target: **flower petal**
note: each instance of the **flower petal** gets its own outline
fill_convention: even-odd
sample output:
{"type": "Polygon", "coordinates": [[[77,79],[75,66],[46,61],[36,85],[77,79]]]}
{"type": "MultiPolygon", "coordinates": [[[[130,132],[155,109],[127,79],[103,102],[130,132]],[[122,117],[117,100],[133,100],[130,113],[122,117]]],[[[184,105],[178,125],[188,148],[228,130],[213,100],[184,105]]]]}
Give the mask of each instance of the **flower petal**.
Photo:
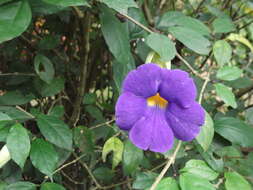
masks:
{"type": "Polygon", "coordinates": [[[138,67],[137,69],[130,72],[125,79],[123,83],[123,91],[133,92],[132,93],[138,96],[141,96],[146,98],[155,95],[158,91],[161,80],[161,69],[159,66],[149,63],[151,64],[145,64],[138,67]]]}
{"type": "Polygon", "coordinates": [[[163,80],[160,86],[159,92],[161,96],[170,102],[175,102],[179,104],[181,106],[186,108],[189,107],[195,101],[197,93],[196,87],[192,78],[189,77],[188,73],[178,69],[173,70],[169,70],[163,69],[163,80]]]}
{"type": "Polygon", "coordinates": [[[145,112],[146,104],[146,100],[143,98],[136,96],[133,94],[129,92],[124,92],[126,93],[121,94],[117,101],[115,111],[116,119],[116,123],[121,129],[126,130],[130,130],[133,125],[145,112]]]}
{"type": "Polygon", "coordinates": [[[145,150],[150,149],[151,151],[158,152],[165,152],[169,150],[173,146],[174,136],[172,131],[170,127],[169,127],[165,117],[165,111],[156,107],[157,108],[148,108],[145,117],[143,117],[138,121],[136,123],[130,131],[130,132],[129,136],[131,141],[138,147],[145,150]]]}
{"type": "Polygon", "coordinates": [[[204,123],[205,117],[205,113],[203,108],[196,102],[195,102],[188,108],[183,108],[174,103],[171,103],[168,107],[166,113],[166,117],[169,124],[172,129],[175,136],[177,138],[184,141],[190,141],[196,137],[199,133],[200,132],[200,128],[204,123]]]}

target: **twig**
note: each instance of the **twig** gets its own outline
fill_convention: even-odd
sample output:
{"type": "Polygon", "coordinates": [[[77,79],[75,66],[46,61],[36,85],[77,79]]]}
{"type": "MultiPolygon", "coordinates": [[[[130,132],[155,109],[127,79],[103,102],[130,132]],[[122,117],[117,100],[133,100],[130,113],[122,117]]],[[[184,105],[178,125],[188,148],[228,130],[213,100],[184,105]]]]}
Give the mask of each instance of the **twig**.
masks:
{"type": "Polygon", "coordinates": [[[90,42],[89,44],[90,37],[89,33],[91,22],[91,16],[89,12],[88,11],[85,17],[80,17],[83,15],[79,15],[79,17],[81,24],[80,29],[82,32],[81,46],[81,50],[83,50],[81,53],[81,72],[80,81],[78,86],[78,90],[75,102],[74,103],[73,112],[70,118],[69,123],[70,126],[75,126],[79,119],[81,109],[81,105],[83,97],[85,90],[86,85],[87,71],[88,59],[90,48],[90,42]]]}
{"type": "Polygon", "coordinates": [[[167,163],[159,175],[156,179],[155,182],[154,182],[149,190],[155,190],[156,187],[164,176],[169,168],[170,168],[171,164],[173,164],[175,162],[176,156],[181,146],[182,141],[179,141],[177,146],[171,158],[170,157],[167,163]]]}
{"type": "Polygon", "coordinates": [[[36,74],[30,73],[20,73],[14,72],[16,73],[0,73],[0,76],[36,76],[36,74]]]}
{"type": "Polygon", "coordinates": [[[30,119],[34,119],[36,117],[34,116],[30,113],[25,110],[19,106],[17,106],[15,107],[29,116],[32,118],[30,119]]]}
{"type": "Polygon", "coordinates": [[[204,82],[200,92],[199,98],[198,102],[200,103],[198,104],[201,104],[203,97],[204,92],[209,81],[210,81],[209,77],[209,73],[205,81],[204,82]]]}
{"type": "Polygon", "coordinates": [[[111,119],[113,120],[110,120],[106,122],[100,124],[90,127],[90,129],[94,129],[105,125],[109,125],[111,123],[115,121],[115,119],[111,119]]]}
{"type": "Polygon", "coordinates": [[[154,32],[147,27],[137,21],[129,16],[125,14],[119,13],[122,15],[126,18],[132,22],[145,30],[150,33],[152,33],[154,32]]]}
{"type": "Polygon", "coordinates": [[[192,73],[199,77],[200,78],[204,80],[206,80],[206,78],[204,77],[195,70],[179,53],[176,53],[176,56],[190,69],[192,73]]]}
{"type": "Polygon", "coordinates": [[[194,10],[193,14],[199,13],[198,12],[201,7],[205,2],[207,0],[202,0],[198,5],[198,7],[194,10]]]}

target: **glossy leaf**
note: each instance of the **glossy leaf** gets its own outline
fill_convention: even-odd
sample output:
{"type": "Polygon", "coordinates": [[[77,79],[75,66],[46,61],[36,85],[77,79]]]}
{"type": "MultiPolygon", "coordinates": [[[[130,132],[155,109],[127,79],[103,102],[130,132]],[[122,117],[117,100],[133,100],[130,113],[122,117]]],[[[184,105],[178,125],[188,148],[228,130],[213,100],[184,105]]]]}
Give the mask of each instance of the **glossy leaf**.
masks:
{"type": "Polygon", "coordinates": [[[25,95],[23,94],[19,91],[10,91],[4,94],[5,95],[0,96],[0,105],[20,105],[25,104],[29,102],[33,99],[35,98],[33,94],[29,94],[25,95]]]}
{"type": "Polygon", "coordinates": [[[217,95],[225,102],[225,104],[234,108],[238,107],[236,102],[235,97],[231,89],[223,84],[219,83],[218,83],[214,85],[216,90],[217,95]]]}
{"type": "Polygon", "coordinates": [[[42,80],[48,83],[50,83],[53,79],[55,71],[54,72],[54,67],[50,60],[46,57],[43,55],[39,54],[35,56],[34,64],[35,70],[36,72],[42,80]]]}
{"type": "Polygon", "coordinates": [[[128,8],[133,7],[139,8],[138,7],[134,0],[112,0],[114,1],[110,0],[102,0],[102,2],[106,4],[109,7],[115,10],[120,13],[127,14],[128,8]]]}
{"type": "Polygon", "coordinates": [[[135,146],[129,141],[129,140],[125,142],[123,156],[123,169],[126,175],[128,175],[136,171],[143,158],[143,151],[135,146]]]}
{"type": "Polygon", "coordinates": [[[142,189],[150,188],[153,183],[158,175],[156,173],[148,172],[144,172],[142,173],[138,173],[134,182],[133,183],[132,188],[135,189],[139,189],[144,190],[142,189]]]}
{"type": "Polygon", "coordinates": [[[150,48],[157,52],[160,56],[162,61],[169,61],[173,59],[175,57],[176,53],[176,49],[174,43],[167,37],[163,35],[154,33],[147,36],[146,41],[145,41],[150,48]]]}
{"type": "Polygon", "coordinates": [[[30,156],[32,164],[40,171],[50,177],[52,177],[53,172],[56,168],[58,160],[58,155],[53,146],[53,145],[47,142],[42,139],[36,139],[36,140],[32,142],[31,152],[30,156]]]}
{"type": "Polygon", "coordinates": [[[107,140],[103,147],[102,156],[103,161],[105,162],[106,160],[107,155],[112,151],[113,153],[112,166],[113,170],[122,160],[122,157],[123,153],[124,145],[121,140],[116,137],[111,137],[111,138],[107,140]]]}
{"type": "Polygon", "coordinates": [[[226,190],[240,190],[238,189],[245,190],[252,190],[252,186],[249,183],[245,178],[236,172],[226,172],[225,175],[225,180],[226,178],[225,185],[226,190]]]}
{"type": "Polygon", "coordinates": [[[27,130],[20,124],[15,124],[11,129],[7,138],[7,146],[10,153],[12,159],[22,168],[23,168],[30,151],[31,145],[30,146],[30,141],[27,130]]]}
{"type": "Polygon", "coordinates": [[[226,17],[219,17],[215,19],[212,24],[213,28],[215,33],[227,33],[235,30],[235,26],[230,18],[226,17]]]}
{"type": "Polygon", "coordinates": [[[229,62],[231,58],[232,54],[232,49],[229,43],[224,40],[218,40],[220,41],[216,41],[213,47],[213,50],[214,56],[217,62],[220,66],[223,66],[224,64],[229,62]]]}
{"type": "Polygon", "coordinates": [[[30,23],[32,16],[31,9],[27,1],[25,0],[21,0],[23,1],[20,1],[9,3],[0,7],[0,43],[4,42],[5,41],[10,40],[20,35],[26,30],[30,23]]]}
{"type": "Polygon", "coordinates": [[[169,28],[169,32],[178,40],[181,42],[187,47],[195,52],[199,54],[207,55],[209,53],[210,49],[210,44],[209,40],[202,36],[201,33],[195,31],[185,27],[181,26],[174,26],[176,27],[171,27],[169,28]]]}
{"type": "Polygon", "coordinates": [[[238,119],[231,117],[225,117],[215,120],[215,131],[222,136],[227,139],[234,144],[237,144],[242,146],[245,147],[253,146],[253,140],[252,136],[253,132],[253,128],[248,125],[242,121],[238,119]]]}
{"type": "Polygon", "coordinates": [[[217,178],[219,174],[213,170],[202,160],[194,160],[192,159],[187,162],[184,168],[179,171],[184,173],[186,173],[185,172],[193,174],[201,178],[203,178],[211,181],[217,178]]]}
{"type": "Polygon", "coordinates": [[[65,188],[61,185],[54,183],[46,182],[48,183],[43,183],[41,186],[40,190],[65,190],[65,188]]]}
{"type": "Polygon", "coordinates": [[[28,182],[15,182],[17,183],[13,183],[7,186],[4,190],[36,190],[36,185],[32,183],[28,182]]]}
{"type": "Polygon", "coordinates": [[[190,173],[183,173],[185,174],[181,174],[179,180],[180,186],[182,190],[215,190],[214,186],[206,179],[202,178],[190,173]]]}
{"type": "Polygon", "coordinates": [[[239,68],[235,66],[225,66],[221,68],[220,68],[217,73],[217,78],[223,80],[230,81],[238,79],[241,75],[242,74],[242,70],[239,68]]]}
{"type": "Polygon", "coordinates": [[[168,177],[164,178],[163,178],[158,185],[157,184],[156,190],[179,190],[179,188],[177,182],[174,178],[168,177]]]}
{"type": "Polygon", "coordinates": [[[65,7],[72,6],[80,6],[85,5],[87,6],[88,4],[86,0],[66,0],[68,1],[64,0],[42,0],[47,3],[56,5],[65,7]]]}
{"type": "Polygon", "coordinates": [[[96,168],[93,172],[94,176],[98,179],[106,183],[110,183],[115,175],[114,171],[106,167],[98,167],[100,168],[96,168]]]}
{"type": "Polygon", "coordinates": [[[36,119],[39,128],[43,136],[50,142],[61,148],[68,149],[66,150],[71,150],[72,148],[72,133],[68,126],[61,120],[55,117],[41,114],[41,115],[38,116],[37,121],[36,119]]]}

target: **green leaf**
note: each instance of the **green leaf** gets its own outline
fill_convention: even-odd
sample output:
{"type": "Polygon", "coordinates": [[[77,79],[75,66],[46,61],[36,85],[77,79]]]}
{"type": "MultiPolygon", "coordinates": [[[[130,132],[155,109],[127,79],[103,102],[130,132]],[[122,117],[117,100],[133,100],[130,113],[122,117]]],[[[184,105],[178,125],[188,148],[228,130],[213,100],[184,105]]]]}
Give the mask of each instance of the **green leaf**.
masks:
{"type": "Polygon", "coordinates": [[[167,37],[163,35],[155,33],[153,33],[148,36],[147,35],[146,41],[145,41],[147,45],[159,54],[163,62],[164,61],[169,61],[173,59],[175,57],[176,53],[176,49],[174,43],[167,37]]]}
{"type": "Polygon", "coordinates": [[[75,127],[73,130],[74,141],[76,145],[77,145],[81,152],[86,153],[93,153],[94,149],[94,135],[92,130],[86,127],[82,126],[77,126],[79,127],[75,127]]]}
{"type": "Polygon", "coordinates": [[[210,31],[209,28],[200,21],[191,17],[183,15],[181,12],[174,11],[171,11],[167,12],[163,15],[162,16],[159,22],[157,27],[160,29],[168,30],[169,27],[177,26],[181,26],[190,29],[203,35],[209,36],[210,35],[210,31]]]}
{"type": "Polygon", "coordinates": [[[31,21],[32,16],[31,9],[27,1],[26,0],[22,0],[17,2],[9,3],[0,7],[0,43],[4,42],[5,41],[10,40],[20,35],[26,30],[29,25],[31,21]]]}
{"type": "Polygon", "coordinates": [[[229,62],[231,58],[232,54],[232,49],[229,43],[224,40],[219,40],[218,42],[217,40],[213,46],[213,50],[214,56],[217,62],[220,66],[223,66],[224,64],[229,62]]]}
{"type": "Polygon", "coordinates": [[[223,80],[230,81],[238,79],[241,75],[242,74],[242,70],[239,68],[235,66],[225,66],[221,68],[220,68],[217,73],[217,78],[223,80]]]}
{"type": "Polygon", "coordinates": [[[73,6],[82,6],[86,5],[86,6],[90,5],[87,3],[87,0],[42,0],[45,2],[51,4],[60,6],[64,7],[73,6]]]}
{"type": "Polygon", "coordinates": [[[205,122],[203,126],[201,127],[201,131],[199,135],[196,138],[197,142],[200,144],[204,151],[206,151],[209,147],[211,144],[213,139],[214,133],[213,121],[209,114],[206,111],[205,113],[205,122]]]}
{"type": "Polygon", "coordinates": [[[150,187],[153,183],[158,175],[156,173],[148,172],[141,172],[143,173],[138,173],[134,182],[133,183],[132,188],[135,189],[140,189],[142,190],[150,187]]]}
{"type": "Polygon", "coordinates": [[[226,190],[252,190],[252,188],[248,181],[242,176],[236,172],[226,172],[224,175],[226,180],[225,184],[226,190]]]}
{"type": "Polygon", "coordinates": [[[53,65],[49,59],[46,56],[39,54],[35,56],[34,64],[35,70],[36,72],[42,80],[48,83],[49,83],[53,80],[55,72],[54,69],[53,65]]]}
{"type": "Polygon", "coordinates": [[[14,107],[4,106],[0,106],[0,112],[1,112],[8,115],[10,117],[14,120],[19,120],[24,121],[26,120],[34,118],[29,114],[26,112],[20,110],[14,107]]]}
{"type": "Polygon", "coordinates": [[[8,121],[12,120],[8,115],[1,112],[0,113],[0,122],[3,121],[8,121]]]}
{"type": "Polygon", "coordinates": [[[219,174],[217,173],[213,170],[202,160],[196,160],[192,159],[187,162],[184,168],[179,171],[184,173],[186,173],[185,172],[193,174],[201,178],[203,178],[211,181],[217,178],[219,174]]]}
{"type": "Polygon", "coordinates": [[[47,182],[48,183],[43,183],[40,189],[41,190],[65,190],[65,188],[64,187],[60,185],[55,183],[51,183],[47,182]]]}
{"type": "Polygon", "coordinates": [[[43,97],[52,96],[56,94],[61,92],[64,88],[65,80],[64,78],[54,78],[50,83],[50,84],[47,83],[40,80],[36,80],[34,81],[34,85],[36,89],[41,95],[43,97]]]}
{"type": "Polygon", "coordinates": [[[195,31],[190,29],[183,26],[174,26],[176,27],[171,27],[169,28],[169,32],[177,39],[185,45],[185,46],[199,54],[207,55],[209,53],[210,49],[210,44],[209,40],[202,36],[201,33],[195,31]]]}
{"type": "Polygon", "coordinates": [[[227,17],[219,17],[215,19],[212,24],[213,28],[215,33],[227,33],[235,30],[235,26],[231,19],[227,17]]]}
{"type": "Polygon", "coordinates": [[[97,97],[95,93],[86,93],[83,98],[83,104],[95,104],[97,99],[97,97]]]}
{"type": "Polygon", "coordinates": [[[177,182],[174,178],[168,177],[164,178],[163,178],[158,185],[157,184],[156,190],[179,190],[179,188],[177,182]]]}
{"type": "Polygon", "coordinates": [[[102,2],[106,4],[109,7],[115,10],[120,13],[127,14],[128,10],[128,8],[133,7],[138,8],[138,7],[134,0],[112,0],[114,1],[110,0],[102,0],[102,2]]]}
{"type": "Polygon", "coordinates": [[[56,168],[58,160],[58,155],[53,146],[53,145],[47,142],[42,139],[36,139],[36,140],[32,142],[31,152],[30,155],[31,161],[35,168],[36,168],[43,173],[50,177],[52,177],[53,172],[56,168]]]}
{"type": "Polygon", "coordinates": [[[179,180],[180,186],[182,190],[215,190],[215,189],[211,183],[206,179],[202,178],[190,173],[183,173],[185,174],[181,174],[179,180]]]}
{"type": "Polygon", "coordinates": [[[100,168],[96,168],[93,172],[94,176],[98,179],[106,183],[110,183],[115,175],[113,170],[110,169],[106,167],[98,167],[100,168]]]}
{"type": "Polygon", "coordinates": [[[248,109],[247,108],[245,115],[246,119],[248,122],[249,123],[252,125],[253,125],[253,107],[252,107],[248,109]]]}
{"type": "Polygon", "coordinates": [[[234,108],[238,107],[236,102],[235,97],[231,89],[228,87],[220,83],[218,83],[214,85],[216,90],[217,95],[225,102],[225,104],[234,108]]]}
{"type": "Polygon", "coordinates": [[[119,138],[115,137],[111,137],[111,138],[107,140],[103,147],[102,156],[103,161],[105,162],[106,160],[107,155],[112,151],[113,151],[112,167],[113,169],[121,162],[122,158],[122,157],[124,146],[122,142],[119,138]]]}
{"type": "Polygon", "coordinates": [[[53,107],[49,112],[48,114],[52,116],[57,117],[59,118],[64,116],[65,111],[64,110],[64,106],[60,105],[53,107]]]}
{"type": "Polygon", "coordinates": [[[19,91],[10,91],[4,94],[5,95],[0,96],[0,105],[20,105],[25,104],[29,102],[33,99],[35,98],[33,94],[24,95],[19,91]]]}
{"type": "Polygon", "coordinates": [[[143,151],[135,146],[128,140],[129,141],[126,141],[124,146],[123,161],[123,169],[125,174],[127,175],[131,174],[137,170],[137,168],[141,162],[143,158],[143,151]]]}
{"type": "MultiPolygon", "coordinates": [[[[115,17],[113,12],[109,9],[105,7],[101,7],[100,22],[101,20],[101,27],[103,35],[111,53],[112,53],[116,60],[116,61],[113,62],[113,67],[114,79],[119,90],[121,88],[121,84],[124,78],[128,72],[135,68],[135,65],[134,60],[132,56],[129,41],[130,41],[129,36],[127,25],[127,23],[122,23],[115,17]],[[114,29],[117,28],[117,30],[114,29]]],[[[115,1],[111,1],[109,2],[113,2],[115,1]]]]}
{"type": "Polygon", "coordinates": [[[39,49],[46,50],[54,49],[55,48],[60,44],[60,40],[61,40],[59,35],[48,35],[46,36],[40,40],[39,44],[38,45],[39,49]]]}
{"type": "Polygon", "coordinates": [[[39,114],[37,120],[36,119],[39,128],[43,136],[50,142],[61,148],[68,149],[66,150],[71,150],[72,148],[72,133],[68,126],[61,120],[55,117],[41,114],[39,114]]]}
{"type": "Polygon", "coordinates": [[[247,124],[240,120],[232,117],[224,117],[216,120],[215,121],[215,131],[222,136],[227,139],[231,142],[235,144],[237,144],[244,147],[248,147],[253,146],[253,140],[252,136],[253,132],[253,128],[247,125],[247,124]]]}
{"type": "Polygon", "coordinates": [[[17,183],[13,183],[9,185],[4,189],[6,190],[36,190],[36,185],[32,183],[28,182],[15,182],[17,183]]]}
{"type": "MultiPolygon", "coordinates": [[[[34,15],[38,14],[40,15],[44,15],[53,14],[61,11],[67,8],[60,6],[59,6],[52,4],[47,3],[42,0],[38,0],[34,1],[35,0],[29,0],[29,3],[30,5],[34,15]]],[[[40,42],[39,45],[40,47],[40,42]]]]}
{"type": "Polygon", "coordinates": [[[27,130],[20,124],[15,124],[11,129],[7,138],[7,146],[10,153],[12,159],[22,168],[23,168],[26,160],[29,154],[31,146],[30,145],[30,141],[27,130]]]}

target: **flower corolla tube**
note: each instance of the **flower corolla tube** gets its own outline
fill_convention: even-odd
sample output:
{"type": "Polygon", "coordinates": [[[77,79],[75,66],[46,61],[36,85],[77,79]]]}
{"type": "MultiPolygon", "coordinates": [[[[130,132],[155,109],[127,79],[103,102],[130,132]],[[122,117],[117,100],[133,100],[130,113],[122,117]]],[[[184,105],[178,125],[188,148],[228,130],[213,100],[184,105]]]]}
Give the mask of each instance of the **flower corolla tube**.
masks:
{"type": "Polygon", "coordinates": [[[197,92],[195,84],[192,78],[190,78],[187,72],[178,69],[172,70],[164,69],[152,63],[139,66],[136,70],[134,70],[128,73],[123,83],[122,92],[117,101],[116,106],[116,123],[120,129],[128,131],[131,142],[136,146],[144,150],[150,150],[156,152],[165,152],[172,148],[174,140],[174,138],[184,141],[191,141],[198,135],[205,119],[205,113],[203,108],[196,101],[197,92]]]}

